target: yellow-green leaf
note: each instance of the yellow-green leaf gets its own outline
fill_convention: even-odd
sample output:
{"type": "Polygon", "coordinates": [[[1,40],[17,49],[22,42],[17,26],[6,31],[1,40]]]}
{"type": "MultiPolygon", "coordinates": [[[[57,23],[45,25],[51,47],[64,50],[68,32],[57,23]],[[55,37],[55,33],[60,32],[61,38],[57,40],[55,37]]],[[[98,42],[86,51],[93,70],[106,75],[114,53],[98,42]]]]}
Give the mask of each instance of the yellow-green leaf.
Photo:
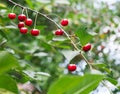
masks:
{"type": "Polygon", "coordinates": [[[89,92],[90,92],[96,88],[101,80],[102,80],[104,76],[102,75],[92,74],[88,74],[83,76],[78,76],[70,75],[64,76],[60,78],[52,84],[50,88],[49,89],[47,94],[89,94],[89,92]]]}

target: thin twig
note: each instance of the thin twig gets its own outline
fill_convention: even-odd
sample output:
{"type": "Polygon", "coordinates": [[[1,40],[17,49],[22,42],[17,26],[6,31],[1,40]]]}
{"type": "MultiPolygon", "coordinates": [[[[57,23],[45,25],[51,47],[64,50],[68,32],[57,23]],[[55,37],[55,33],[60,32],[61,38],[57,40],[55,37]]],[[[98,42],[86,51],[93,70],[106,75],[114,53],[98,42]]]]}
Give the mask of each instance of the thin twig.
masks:
{"type": "Polygon", "coordinates": [[[17,5],[14,5],[12,9],[12,14],[14,11],[14,10],[17,5]]]}
{"type": "Polygon", "coordinates": [[[13,0],[7,0],[13,4],[18,6],[24,9],[27,9],[39,14],[40,15],[46,18],[52,22],[60,29],[61,29],[71,42],[73,46],[74,46],[76,50],[79,50],[75,44],[74,43],[69,36],[65,31],[66,30],[63,30],[61,26],[57,24],[54,20],[48,17],[44,14],[39,12],[27,7],[25,7],[12,1],[13,0]]]}
{"type": "Polygon", "coordinates": [[[34,28],[35,29],[37,21],[38,12],[37,12],[35,17],[34,28]]]}
{"type": "MultiPolygon", "coordinates": [[[[63,31],[66,36],[71,42],[71,43],[76,50],[79,51],[81,49],[78,48],[74,42],[70,37],[68,33],[67,35],[67,32],[63,29],[62,28],[59,24],[57,24],[54,20],[50,18],[45,14],[39,12],[27,7],[21,6],[23,5],[18,4],[11,0],[7,0],[13,4],[18,6],[24,9],[27,9],[33,12],[37,13],[42,16],[54,23],[57,27],[63,31]]],[[[90,69],[92,69],[92,67],[88,61],[85,57],[81,52],[81,50],[80,53],[83,58],[88,65],[89,65],[90,69]]]]}
{"type": "Polygon", "coordinates": [[[92,67],[90,63],[82,53],[81,54],[82,57],[89,66],[90,68],[91,71],[92,69],[92,67]]]}
{"type": "Polygon", "coordinates": [[[29,18],[28,12],[27,9],[25,9],[26,11],[27,18],[29,18]]]}

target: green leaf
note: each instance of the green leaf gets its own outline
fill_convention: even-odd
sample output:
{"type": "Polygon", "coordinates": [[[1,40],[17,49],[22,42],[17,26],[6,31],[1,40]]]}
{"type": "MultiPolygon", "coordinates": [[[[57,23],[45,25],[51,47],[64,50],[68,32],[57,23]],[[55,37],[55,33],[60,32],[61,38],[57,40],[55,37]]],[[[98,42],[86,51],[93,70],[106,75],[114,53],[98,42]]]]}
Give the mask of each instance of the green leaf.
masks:
{"type": "Polygon", "coordinates": [[[32,1],[28,0],[25,0],[26,2],[29,6],[29,7],[33,9],[34,8],[33,5],[32,1]]]}
{"type": "Polygon", "coordinates": [[[43,72],[37,72],[26,70],[28,71],[23,71],[26,75],[33,79],[39,81],[37,80],[46,80],[49,76],[50,78],[50,74],[43,72]],[[45,79],[43,79],[43,78],[44,78],[45,79]]]}
{"type": "Polygon", "coordinates": [[[8,40],[2,40],[4,41],[0,42],[0,47],[4,45],[7,41],[8,40]]]}
{"type": "Polygon", "coordinates": [[[6,8],[6,5],[1,3],[0,4],[0,8],[6,8]]]}
{"type": "Polygon", "coordinates": [[[52,40],[55,41],[64,41],[68,39],[64,37],[59,36],[61,37],[56,36],[55,38],[54,36],[52,40]]]}
{"type": "Polygon", "coordinates": [[[68,50],[63,50],[61,51],[62,53],[68,61],[69,62],[76,56],[80,54],[80,51],[76,51],[68,50]]]}
{"type": "Polygon", "coordinates": [[[1,29],[0,31],[0,35],[5,38],[8,39],[7,35],[6,37],[7,33],[6,35],[5,32],[4,33],[1,29]]]}
{"type": "Polygon", "coordinates": [[[52,41],[48,43],[51,45],[51,46],[60,48],[65,49],[70,49],[69,42],[69,40],[64,40],[66,41],[52,41]]]}
{"type": "Polygon", "coordinates": [[[108,66],[104,63],[93,63],[92,66],[100,68],[108,66]]]}
{"type": "Polygon", "coordinates": [[[17,67],[18,66],[18,62],[16,58],[9,53],[5,51],[0,51],[0,74],[5,72],[9,70],[17,67]]]}
{"type": "Polygon", "coordinates": [[[49,89],[47,94],[89,94],[89,92],[90,92],[96,88],[101,80],[102,80],[104,76],[103,75],[87,74],[88,75],[80,76],[74,76],[70,75],[68,76],[64,76],[59,79],[53,83],[49,89]]]}
{"type": "Polygon", "coordinates": [[[112,84],[117,85],[118,82],[114,79],[109,77],[107,77],[106,80],[107,80],[112,83],[112,84]]]}
{"type": "Polygon", "coordinates": [[[33,80],[31,78],[22,71],[18,70],[13,70],[9,71],[9,74],[19,83],[24,83],[28,81],[33,80]]]}
{"type": "Polygon", "coordinates": [[[14,93],[4,89],[0,89],[0,94],[16,94],[14,93]]]}
{"type": "Polygon", "coordinates": [[[93,37],[93,35],[89,34],[87,31],[87,30],[86,26],[81,25],[83,26],[79,27],[75,33],[78,37],[82,46],[83,46],[89,42],[90,42],[90,41],[93,37]]]}
{"type": "Polygon", "coordinates": [[[0,75],[0,88],[3,89],[7,90],[16,94],[18,94],[18,89],[16,83],[10,76],[4,75],[0,75]]]}
{"type": "MultiPolygon", "coordinates": [[[[0,30],[13,29],[17,29],[17,27],[12,25],[10,25],[6,26],[2,27],[4,26],[0,26],[0,30]]],[[[2,30],[2,32],[3,32],[3,31],[2,30]]],[[[5,33],[5,32],[4,31],[4,33],[5,33]]]]}
{"type": "Polygon", "coordinates": [[[106,72],[110,74],[111,72],[112,71],[108,68],[102,67],[104,68],[100,68],[102,69],[106,72]]]}

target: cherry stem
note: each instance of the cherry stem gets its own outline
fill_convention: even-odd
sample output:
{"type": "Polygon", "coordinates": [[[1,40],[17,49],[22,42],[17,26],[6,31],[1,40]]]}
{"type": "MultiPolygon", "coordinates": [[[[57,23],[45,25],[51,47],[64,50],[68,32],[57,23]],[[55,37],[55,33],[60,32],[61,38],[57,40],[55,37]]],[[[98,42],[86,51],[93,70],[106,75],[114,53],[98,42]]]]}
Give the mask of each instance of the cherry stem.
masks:
{"type": "Polygon", "coordinates": [[[27,18],[29,18],[27,8],[25,8],[26,12],[27,18]]]}
{"type": "MultiPolygon", "coordinates": [[[[54,23],[57,27],[63,31],[66,36],[71,42],[71,43],[76,50],[79,51],[80,51],[81,56],[82,56],[85,61],[90,67],[90,68],[92,71],[92,67],[86,58],[81,52],[80,50],[76,45],[69,35],[70,34],[66,34],[68,33],[58,24],[56,23],[58,22],[56,22],[52,19],[47,16],[47,15],[34,10],[30,8],[26,7],[26,9],[27,9],[33,12],[37,13],[35,20],[34,29],[36,25],[37,14],[38,16],[38,14],[44,17],[54,23]]],[[[25,7],[19,4],[18,4],[11,0],[7,0],[10,2],[15,5],[19,6],[19,7],[23,8],[23,12],[24,11],[25,7]]]]}
{"type": "Polygon", "coordinates": [[[38,11],[36,14],[34,25],[34,29],[35,29],[37,21],[38,11]]]}
{"type": "Polygon", "coordinates": [[[25,7],[23,7],[22,12],[23,15],[24,13],[25,7]]]}
{"type": "Polygon", "coordinates": [[[15,8],[17,5],[18,4],[15,4],[12,9],[12,13],[13,13],[15,8]]]}
{"type": "Polygon", "coordinates": [[[90,63],[82,53],[81,54],[82,57],[89,66],[90,68],[91,71],[92,69],[92,67],[90,63]]]}

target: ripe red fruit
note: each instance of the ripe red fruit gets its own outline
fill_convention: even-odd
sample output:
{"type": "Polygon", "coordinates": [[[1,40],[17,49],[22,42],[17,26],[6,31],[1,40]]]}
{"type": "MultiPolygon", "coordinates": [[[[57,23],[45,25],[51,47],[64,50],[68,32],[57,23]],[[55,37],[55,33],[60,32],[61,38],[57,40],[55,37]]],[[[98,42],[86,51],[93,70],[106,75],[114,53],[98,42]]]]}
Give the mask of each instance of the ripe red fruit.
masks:
{"type": "Polygon", "coordinates": [[[32,29],[31,31],[31,35],[34,36],[38,36],[40,32],[40,30],[36,29],[32,29]]]}
{"type": "Polygon", "coordinates": [[[76,64],[69,64],[67,68],[68,68],[69,71],[75,71],[77,67],[76,68],[76,64]]]}
{"type": "Polygon", "coordinates": [[[68,19],[65,19],[61,20],[61,25],[63,26],[67,26],[69,22],[68,23],[68,19]]]}
{"type": "Polygon", "coordinates": [[[14,13],[9,13],[8,16],[9,19],[15,19],[16,18],[16,14],[14,13]]]}
{"type": "Polygon", "coordinates": [[[26,16],[24,14],[20,14],[19,16],[18,14],[18,20],[21,21],[25,21],[26,20],[26,16]]]}
{"type": "Polygon", "coordinates": [[[60,36],[64,34],[64,32],[60,29],[59,29],[55,31],[55,35],[59,35],[60,36]]]}
{"type": "Polygon", "coordinates": [[[21,29],[20,27],[20,33],[25,34],[29,31],[28,30],[26,27],[22,27],[21,29]]]}
{"type": "Polygon", "coordinates": [[[25,22],[19,22],[18,24],[18,28],[21,28],[25,26],[24,23],[25,22]]]}
{"type": "Polygon", "coordinates": [[[25,20],[25,24],[28,26],[31,26],[33,22],[32,19],[29,18],[25,20]]]}
{"type": "Polygon", "coordinates": [[[86,44],[85,46],[83,46],[82,50],[86,52],[90,50],[91,48],[91,44],[90,43],[86,44]]]}

